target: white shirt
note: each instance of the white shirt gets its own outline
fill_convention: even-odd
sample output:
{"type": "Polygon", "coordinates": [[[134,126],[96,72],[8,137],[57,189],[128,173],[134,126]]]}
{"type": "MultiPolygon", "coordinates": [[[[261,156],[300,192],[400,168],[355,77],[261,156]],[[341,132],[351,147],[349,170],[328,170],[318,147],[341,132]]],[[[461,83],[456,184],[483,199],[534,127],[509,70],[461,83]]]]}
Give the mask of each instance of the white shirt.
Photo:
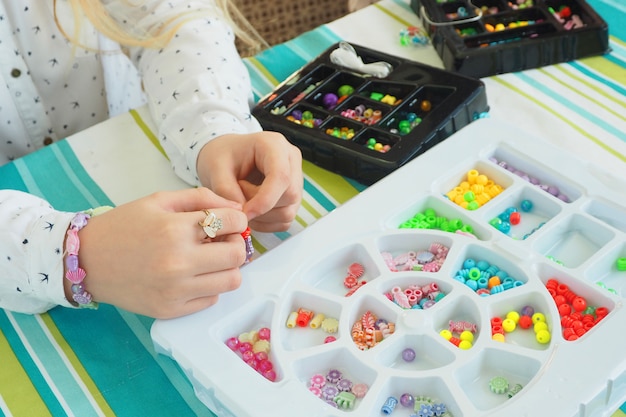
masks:
{"type": "MultiPolygon", "coordinates": [[[[83,47],[73,47],[54,22],[53,0],[3,0],[0,6],[0,165],[82,130],[109,117],[146,103],[157,126],[161,144],[168,154],[175,172],[188,183],[197,186],[196,158],[203,145],[211,139],[227,133],[244,133],[262,130],[250,113],[252,96],[249,75],[234,46],[234,36],[230,28],[212,12],[186,22],[167,46],[160,49],[129,48],[128,55],[123,54],[119,45],[101,35],[85,19],[81,25],[80,42],[83,47]]],[[[60,213],[38,198],[13,191],[0,190],[0,307],[28,313],[43,312],[56,305],[70,306],[63,294],[62,242],[73,213],[60,213]]],[[[214,6],[211,0],[145,0],[140,8],[125,0],[101,0],[114,16],[125,16],[122,24],[130,28],[150,28],[189,10],[209,9],[214,6]]],[[[72,13],[66,0],[57,0],[57,17],[68,36],[74,34],[72,13]]]]}

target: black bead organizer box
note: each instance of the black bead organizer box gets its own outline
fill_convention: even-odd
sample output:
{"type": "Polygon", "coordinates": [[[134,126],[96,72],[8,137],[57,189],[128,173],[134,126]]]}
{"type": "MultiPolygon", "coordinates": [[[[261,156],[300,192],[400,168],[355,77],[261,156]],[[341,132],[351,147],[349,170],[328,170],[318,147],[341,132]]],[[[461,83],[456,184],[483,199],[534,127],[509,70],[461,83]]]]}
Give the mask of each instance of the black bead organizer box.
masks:
{"type": "Polygon", "coordinates": [[[585,0],[411,0],[411,7],[418,15],[446,69],[453,72],[477,78],[498,74],[520,71],[568,61],[609,52],[608,25],[585,0]]]}
{"type": "Polygon", "coordinates": [[[369,185],[384,177],[478,118],[482,117],[488,109],[485,87],[481,81],[356,45],[340,42],[330,47],[318,57],[293,74],[255,106],[253,113],[265,129],[283,133],[288,140],[300,148],[305,159],[321,167],[369,185]]]}

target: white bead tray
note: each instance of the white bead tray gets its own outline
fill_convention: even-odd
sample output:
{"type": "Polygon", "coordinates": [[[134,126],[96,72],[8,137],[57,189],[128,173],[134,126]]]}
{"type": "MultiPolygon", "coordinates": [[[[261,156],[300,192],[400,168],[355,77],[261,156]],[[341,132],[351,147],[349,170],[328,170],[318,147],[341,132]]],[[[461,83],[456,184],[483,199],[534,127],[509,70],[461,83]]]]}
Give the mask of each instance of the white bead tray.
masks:
{"type": "MultiPolygon", "coordinates": [[[[448,414],[457,417],[482,416],[608,416],[626,400],[626,356],[624,348],[626,272],[617,270],[616,259],[626,257],[626,194],[609,181],[612,177],[567,153],[524,133],[513,131],[487,118],[470,124],[445,141],[377,183],[298,234],[243,267],[243,284],[238,290],[222,295],[217,305],[199,313],[175,320],[157,320],[151,330],[156,351],[176,360],[193,385],[198,398],[218,416],[255,417],[338,417],[347,416],[372,417],[385,415],[381,408],[389,397],[400,398],[403,393],[430,398],[446,406],[448,414]],[[589,306],[608,308],[609,314],[574,341],[564,340],[558,308],[545,286],[552,277],[586,300],[589,306]],[[277,376],[275,383],[264,378],[225,345],[228,338],[265,327],[271,330],[271,357],[277,376]],[[480,296],[454,276],[467,258],[488,261],[523,284],[489,296],[480,296]],[[332,368],[340,371],[346,379],[369,386],[365,397],[355,399],[349,408],[334,408],[309,391],[311,376],[326,373],[332,368]],[[505,342],[492,339],[491,319],[528,305],[545,315],[551,337],[548,343],[538,343],[532,330],[517,329],[505,335],[505,342]],[[476,210],[467,210],[451,202],[444,194],[459,184],[473,168],[504,187],[501,193],[476,210]],[[448,256],[437,272],[409,271],[391,272],[383,259],[382,252],[397,254],[428,249],[433,242],[449,246],[448,256]],[[435,282],[446,295],[429,309],[402,309],[384,295],[395,287],[422,286],[435,282]],[[352,324],[368,311],[395,324],[395,332],[367,350],[359,350],[352,338],[352,324]],[[424,209],[432,208],[441,216],[458,219],[472,227],[476,238],[440,230],[399,228],[402,223],[424,209]],[[289,314],[301,307],[339,320],[335,342],[323,343],[329,334],[309,326],[290,328],[286,325],[289,314]],[[518,233],[506,235],[488,222],[510,206],[519,206],[524,199],[533,201],[532,211],[523,214],[518,233]],[[464,321],[476,324],[473,343],[470,349],[460,349],[439,334],[452,321],[464,321]],[[560,189],[571,201],[563,201],[494,162],[495,158],[560,189]],[[366,269],[360,280],[368,282],[347,298],[344,282],[348,266],[356,261],[366,269]],[[490,379],[503,376],[512,387],[519,383],[523,388],[514,395],[496,394],[489,387],[490,379]],[[402,350],[412,348],[417,356],[411,363],[402,360],[402,350]]],[[[416,410],[397,404],[393,416],[417,415],[416,410]]]]}

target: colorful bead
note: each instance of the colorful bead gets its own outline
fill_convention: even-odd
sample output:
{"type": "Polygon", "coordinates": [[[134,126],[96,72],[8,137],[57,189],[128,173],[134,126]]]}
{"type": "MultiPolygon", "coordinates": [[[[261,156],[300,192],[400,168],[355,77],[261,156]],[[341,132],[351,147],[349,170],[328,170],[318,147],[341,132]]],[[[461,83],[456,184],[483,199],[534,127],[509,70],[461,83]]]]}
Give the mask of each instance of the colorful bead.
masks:
{"type": "Polygon", "coordinates": [[[489,387],[492,392],[498,394],[503,394],[507,392],[509,387],[509,383],[508,382],[504,377],[498,376],[493,378],[489,381],[489,387]]]}
{"type": "Polygon", "coordinates": [[[402,357],[405,362],[411,362],[416,358],[416,354],[414,350],[410,348],[407,348],[402,351],[402,357]]]}
{"type": "Polygon", "coordinates": [[[392,413],[398,403],[398,401],[395,397],[389,396],[381,408],[382,413],[387,415],[392,413]]]}

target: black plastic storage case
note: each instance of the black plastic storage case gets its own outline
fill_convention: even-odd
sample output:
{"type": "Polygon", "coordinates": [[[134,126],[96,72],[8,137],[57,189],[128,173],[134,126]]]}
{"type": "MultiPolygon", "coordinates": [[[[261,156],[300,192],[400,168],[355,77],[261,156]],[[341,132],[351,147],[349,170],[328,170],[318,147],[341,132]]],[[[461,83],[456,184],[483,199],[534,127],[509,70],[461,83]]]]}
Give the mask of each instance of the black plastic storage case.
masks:
{"type": "Polygon", "coordinates": [[[446,69],[450,71],[477,78],[498,74],[519,71],[605,53],[609,52],[608,25],[585,0],[530,0],[525,0],[526,5],[520,6],[516,0],[411,0],[411,7],[418,15],[446,69]],[[506,29],[493,31],[487,29],[502,23],[506,29]],[[478,10],[482,10],[482,16],[478,18],[478,10]],[[559,13],[564,7],[568,13],[559,13]],[[574,26],[572,19],[578,19],[574,26]],[[468,21],[474,17],[478,20],[468,21]],[[460,7],[463,13],[458,13],[460,7]],[[445,24],[438,25],[430,22],[445,24]]]}
{"type": "Polygon", "coordinates": [[[300,148],[306,160],[331,171],[370,185],[440,142],[488,111],[488,107],[484,84],[478,80],[352,44],[364,64],[383,61],[392,65],[392,71],[384,78],[377,78],[334,64],[330,58],[331,52],[339,47],[337,43],[291,76],[255,106],[253,113],[265,129],[283,133],[288,140],[300,148]],[[312,126],[292,121],[293,115],[299,115],[308,114],[310,120],[316,120],[312,126]],[[356,115],[359,109],[368,109],[379,115],[378,119],[365,119],[356,115]],[[367,141],[374,138],[378,147],[384,146],[389,149],[385,152],[368,148],[367,141]],[[339,133],[342,128],[352,132],[349,138],[341,138],[325,132],[339,133]],[[324,99],[329,95],[338,95],[339,103],[332,105],[324,99]],[[338,92],[341,86],[350,86],[348,95],[339,96],[338,92]],[[406,120],[421,119],[419,123],[412,122],[409,131],[406,120]]]}

